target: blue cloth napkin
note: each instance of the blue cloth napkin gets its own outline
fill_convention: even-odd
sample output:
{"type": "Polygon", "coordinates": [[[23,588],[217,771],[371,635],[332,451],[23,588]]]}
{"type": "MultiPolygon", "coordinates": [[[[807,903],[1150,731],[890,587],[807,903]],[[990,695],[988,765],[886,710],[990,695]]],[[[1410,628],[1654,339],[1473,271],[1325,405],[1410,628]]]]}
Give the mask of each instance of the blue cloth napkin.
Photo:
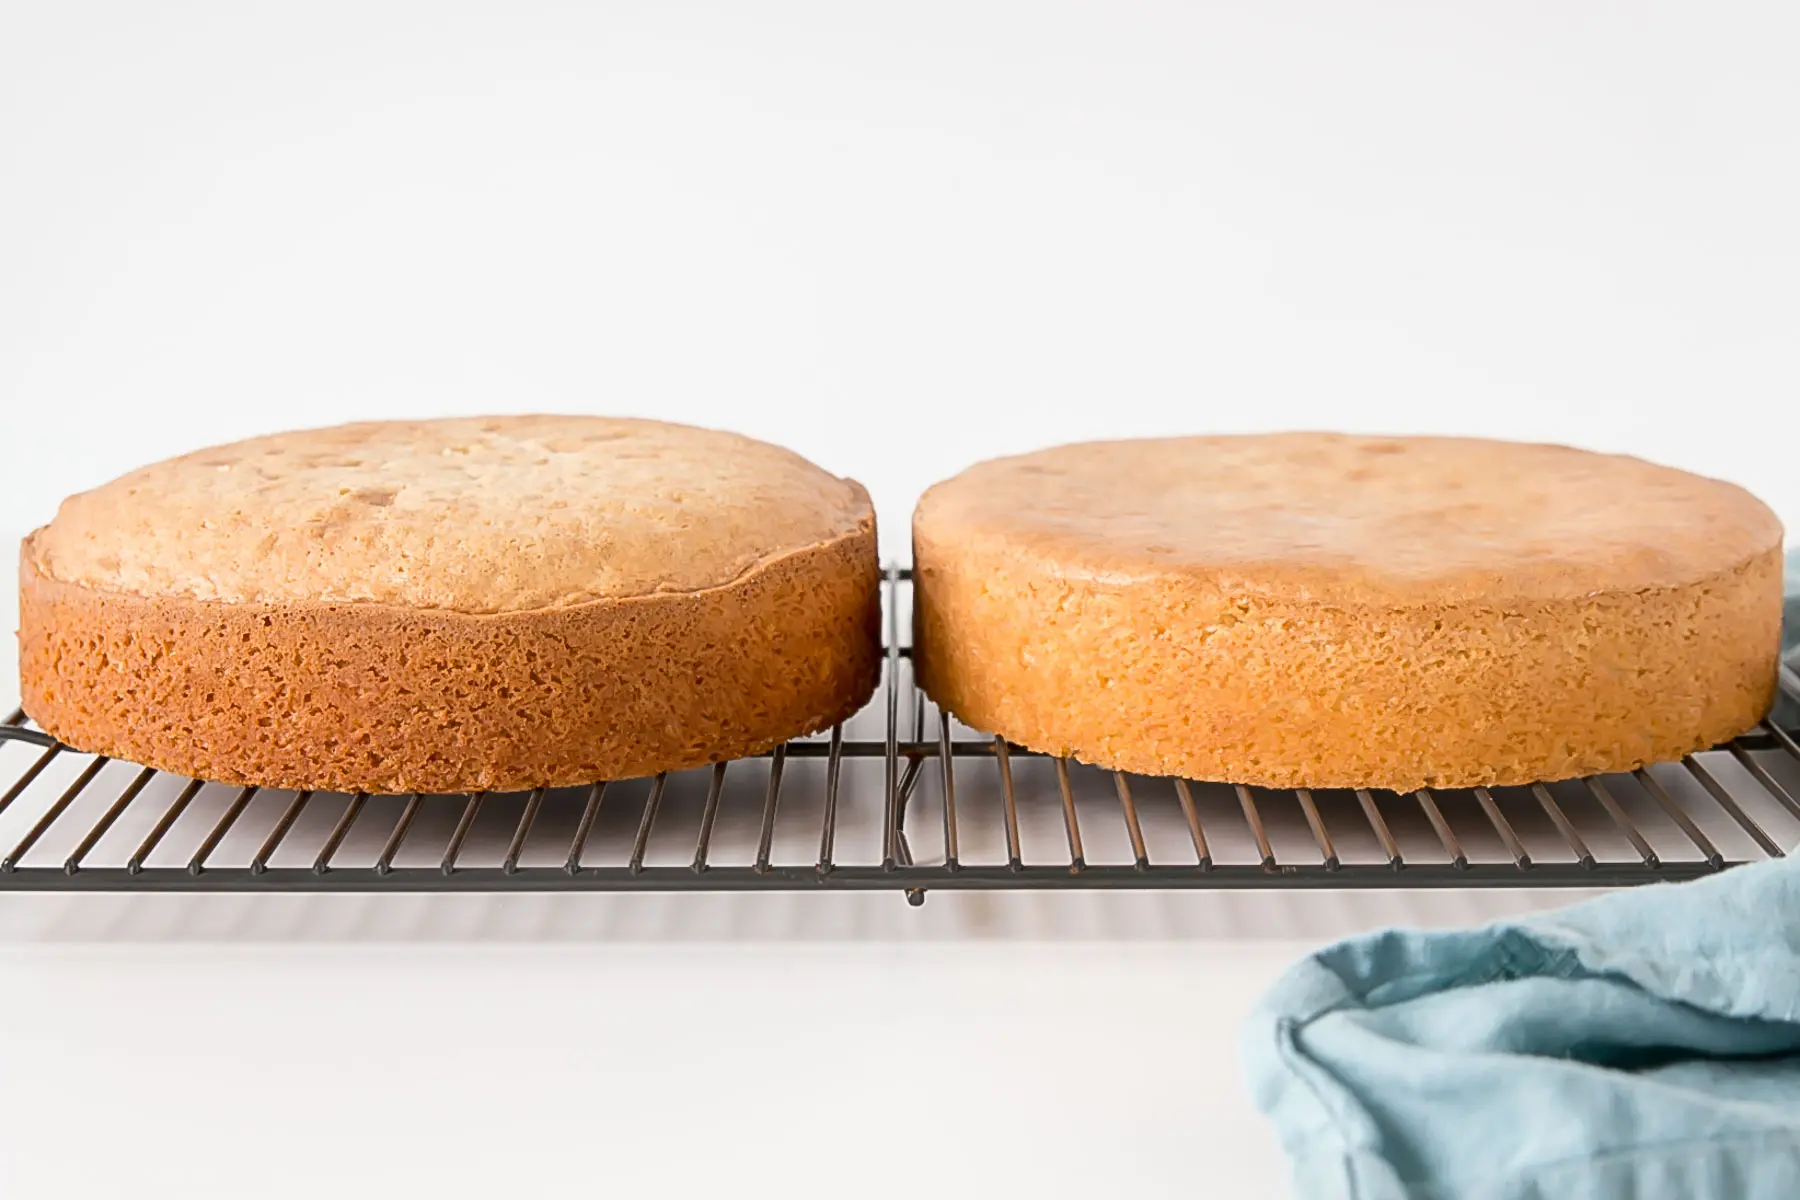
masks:
{"type": "MultiPolygon", "coordinates": [[[[1789,552],[1785,561],[1785,586],[1783,640],[1783,662],[1791,668],[1800,670],[1800,548],[1789,552]]],[[[1773,718],[1787,728],[1800,726],[1800,705],[1784,691],[1777,703],[1773,718]]]]}
{"type": "MultiPolygon", "coordinates": [[[[1449,932],[1391,930],[1338,943],[1298,963],[1275,985],[1246,1025],[1242,1045],[1246,1072],[1259,1107],[1273,1119],[1293,1165],[1298,1195],[1363,1200],[1655,1200],[1800,1198],[1800,861],[1800,857],[1736,869],[1695,883],[1643,887],[1526,919],[1449,932]]],[[[1789,555],[1788,634],[1800,634],[1800,555],[1789,555]]]]}

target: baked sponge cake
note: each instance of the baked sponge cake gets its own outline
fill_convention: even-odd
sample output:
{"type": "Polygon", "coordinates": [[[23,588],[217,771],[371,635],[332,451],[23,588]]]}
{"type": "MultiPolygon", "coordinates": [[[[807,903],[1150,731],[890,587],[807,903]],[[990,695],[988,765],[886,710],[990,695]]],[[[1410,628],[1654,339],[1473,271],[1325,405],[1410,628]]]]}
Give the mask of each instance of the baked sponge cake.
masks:
{"type": "Polygon", "coordinates": [[[26,539],[21,551],[20,674],[24,711],[68,745],[190,776],[260,786],[389,792],[513,789],[638,776],[753,753],[843,720],[869,698],[879,673],[879,578],[874,517],[867,492],[784,449],[732,434],[640,420],[538,416],[360,424],[260,438],[160,462],[66,501],[52,522],[26,539]]]}
{"type": "Polygon", "coordinates": [[[928,490],[914,514],[916,668],[927,694],[969,724],[1028,747],[1129,771],[1279,787],[1450,787],[1554,780],[1677,758],[1744,732],[1766,713],[1775,695],[1782,590],[1779,521],[1740,487],[1624,457],[1497,441],[1296,434],[1105,442],[1068,446],[982,463],[928,490]]]}

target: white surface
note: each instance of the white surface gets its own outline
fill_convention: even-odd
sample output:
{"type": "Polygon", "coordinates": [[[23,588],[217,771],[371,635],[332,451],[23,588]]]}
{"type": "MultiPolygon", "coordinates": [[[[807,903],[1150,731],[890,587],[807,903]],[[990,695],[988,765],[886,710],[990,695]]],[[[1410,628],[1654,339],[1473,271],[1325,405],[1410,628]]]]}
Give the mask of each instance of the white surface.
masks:
{"type": "Polygon", "coordinates": [[[0,900],[0,1163],[17,1194],[260,1195],[486,1194],[631,1189],[654,1195],[789,1194],[797,1190],[870,1196],[1284,1195],[1285,1165],[1238,1079],[1235,1033],[1251,1003],[1282,966],[1323,935],[1425,915],[1446,923],[1552,903],[1567,896],[1364,893],[1340,896],[934,896],[918,911],[892,896],[658,897],[92,897],[0,900]]]}
{"type": "Polygon", "coordinates": [[[740,946],[241,949],[166,946],[3,953],[6,1083],[0,1090],[0,1146],[15,1194],[322,1195],[763,1195],[1180,1195],[1201,1186],[1232,1197],[1280,1194],[1280,1169],[1272,1138],[1238,1097],[1227,1039],[1182,1030],[1232,1024],[1285,949],[1243,949],[1228,971],[1203,947],[740,946]]]}
{"type": "MultiPolygon", "coordinates": [[[[640,413],[729,426],[785,442],[872,486],[892,554],[922,486],[986,454],[1088,436],[1304,426],[1489,433],[1620,449],[1743,481],[1800,522],[1800,477],[1790,469],[1800,316],[1800,79],[1790,62],[1800,10],[1788,5],[1043,4],[1009,0],[901,5],[332,1],[303,5],[0,2],[0,523],[29,528],[67,492],[206,441],[358,417],[539,409],[640,413]]],[[[1278,1195],[1284,1170],[1237,1080],[1232,1038],[1246,1007],[1282,963],[1323,938],[1395,920],[1466,921],[1554,896],[936,896],[918,913],[893,898],[0,898],[0,1174],[10,1195],[462,1195],[640,1187],[655,1194],[1278,1195]]]]}

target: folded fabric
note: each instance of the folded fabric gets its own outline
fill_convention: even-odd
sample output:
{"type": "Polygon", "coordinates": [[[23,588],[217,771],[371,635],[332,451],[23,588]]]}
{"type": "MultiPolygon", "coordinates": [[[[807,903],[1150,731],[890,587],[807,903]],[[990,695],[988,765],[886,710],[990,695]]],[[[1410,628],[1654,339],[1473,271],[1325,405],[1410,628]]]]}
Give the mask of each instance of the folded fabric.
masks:
{"type": "MultiPolygon", "coordinates": [[[[1455,932],[1387,931],[1330,946],[1293,967],[1268,994],[1243,1030],[1244,1065],[1258,1104],[1276,1123],[1301,1196],[1369,1200],[1558,1200],[1585,1197],[1632,1200],[1800,1198],[1800,862],[1783,858],[1692,883],[1634,888],[1552,913],[1455,932]]],[[[1790,556],[1788,634],[1800,631],[1800,558],[1790,556]]]]}
{"type": "MultiPolygon", "coordinates": [[[[1783,664],[1791,670],[1800,670],[1800,549],[1788,551],[1785,562],[1784,578],[1785,588],[1782,656],[1783,664]]],[[[1784,690],[1777,702],[1773,718],[1789,728],[1800,725],[1800,704],[1784,690]]]]}
{"type": "Polygon", "coordinates": [[[1293,1163],[1298,1195],[1363,1200],[1563,1200],[1569,1198],[1800,1197],[1800,919],[1800,864],[1779,859],[1689,884],[1644,887],[1520,921],[1450,932],[1389,931],[1340,943],[1297,964],[1271,991],[1244,1030],[1244,1061],[1258,1104],[1274,1120],[1293,1163]]]}
{"type": "Polygon", "coordinates": [[[1787,552],[1784,564],[1784,614],[1783,643],[1784,657],[1791,659],[1800,651],[1800,549],[1795,549],[1787,552]]]}

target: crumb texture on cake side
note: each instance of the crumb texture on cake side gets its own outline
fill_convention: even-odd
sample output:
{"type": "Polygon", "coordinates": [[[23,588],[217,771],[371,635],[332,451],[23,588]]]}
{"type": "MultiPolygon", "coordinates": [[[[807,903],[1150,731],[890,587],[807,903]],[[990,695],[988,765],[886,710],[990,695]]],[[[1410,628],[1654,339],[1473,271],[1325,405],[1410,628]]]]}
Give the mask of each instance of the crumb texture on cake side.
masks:
{"type": "Polygon", "coordinates": [[[1780,523],[1738,487],[1633,460],[1553,447],[1454,439],[1397,439],[1304,434],[1099,443],[984,463],[928,491],[914,516],[915,630],[920,678],[929,695],[969,724],[1029,747],[1135,772],[1281,787],[1444,787],[1515,784],[1617,770],[1678,757],[1748,730],[1774,699],[1781,596],[1780,523]]]}
{"type": "Polygon", "coordinates": [[[364,425],[264,438],[156,464],[72,500],[21,547],[21,687],[25,710],[48,731],[75,747],[219,782],[373,792],[504,790],[638,776],[751,754],[841,721],[868,700],[880,672],[879,586],[874,515],[865,491],[777,447],[716,431],[604,418],[496,418],[364,425]]]}

